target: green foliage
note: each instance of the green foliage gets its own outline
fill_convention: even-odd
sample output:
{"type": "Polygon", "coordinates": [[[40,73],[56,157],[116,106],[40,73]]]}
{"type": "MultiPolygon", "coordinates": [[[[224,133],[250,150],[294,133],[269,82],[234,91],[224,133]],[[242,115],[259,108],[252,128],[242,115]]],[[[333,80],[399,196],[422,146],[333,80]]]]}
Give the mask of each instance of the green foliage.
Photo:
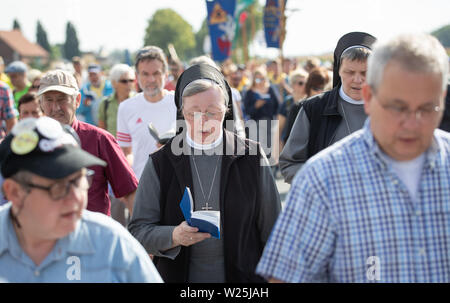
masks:
{"type": "Polygon", "coordinates": [[[42,26],[39,20],[37,21],[36,38],[37,43],[47,51],[50,53],[51,51],[51,47],[49,43],[47,38],[47,34],[45,30],[42,26]]]}
{"type": "Polygon", "coordinates": [[[450,24],[445,26],[444,26],[432,32],[431,34],[437,38],[443,45],[444,47],[449,48],[450,48],[450,24]]]}
{"type": "MultiPolygon", "coordinates": [[[[247,45],[250,45],[254,39],[257,32],[263,28],[263,8],[257,0],[247,10],[248,16],[245,22],[245,25],[247,37],[247,45]]],[[[243,56],[239,56],[236,54],[243,52],[243,43],[244,45],[242,34],[242,27],[240,27],[235,38],[233,47],[235,51],[236,56],[233,56],[233,61],[240,62],[243,58],[243,56]]]]}
{"type": "Polygon", "coordinates": [[[20,30],[21,32],[21,27],[17,19],[14,19],[13,24],[13,30],[20,30]]]}
{"type": "Polygon", "coordinates": [[[196,52],[194,56],[199,56],[204,54],[203,46],[205,37],[209,34],[209,31],[207,22],[207,18],[205,18],[200,29],[199,30],[195,35],[196,45],[196,52]]]}
{"type": "Polygon", "coordinates": [[[57,61],[61,59],[62,59],[62,51],[63,45],[61,44],[51,45],[50,57],[50,61],[57,61]]]}
{"type": "Polygon", "coordinates": [[[167,47],[169,43],[173,43],[178,55],[182,60],[191,57],[195,52],[196,42],[193,31],[192,26],[173,10],[171,9],[161,9],[156,11],[150,20],[149,20],[144,39],[144,45],[154,45],[160,47],[167,53],[167,47]]]}
{"type": "Polygon", "coordinates": [[[66,31],[66,40],[63,47],[63,54],[66,59],[71,60],[73,56],[80,56],[79,43],[76,31],[74,27],[71,23],[72,22],[67,22],[66,31]]]}

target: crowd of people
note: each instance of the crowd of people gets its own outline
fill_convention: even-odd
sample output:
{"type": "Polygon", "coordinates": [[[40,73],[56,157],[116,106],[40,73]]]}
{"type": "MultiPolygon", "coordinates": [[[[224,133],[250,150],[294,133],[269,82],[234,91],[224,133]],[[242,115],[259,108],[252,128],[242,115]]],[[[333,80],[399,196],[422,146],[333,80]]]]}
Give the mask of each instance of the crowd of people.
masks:
{"type": "Polygon", "coordinates": [[[0,208],[0,281],[15,282],[247,282],[283,281],[290,282],[450,282],[450,261],[446,247],[450,244],[450,131],[448,83],[449,58],[441,44],[433,37],[423,34],[403,35],[381,42],[366,32],[351,32],[341,37],[335,47],[332,69],[327,68],[318,58],[312,57],[300,63],[292,57],[237,65],[230,60],[218,64],[205,55],[185,63],[167,57],[158,46],[145,46],[136,53],[134,66],[120,63],[109,68],[74,57],[71,69],[34,70],[21,61],[10,62],[5,68],[0,60],[0,154],[3,197],[0,208]],[[187,188],[191,189],[193,212],[220,213],[218,239],[191,224],[179,207],[187,188]],[[292,186],[283,208],[276,183],[281,177],[292,186]]]}

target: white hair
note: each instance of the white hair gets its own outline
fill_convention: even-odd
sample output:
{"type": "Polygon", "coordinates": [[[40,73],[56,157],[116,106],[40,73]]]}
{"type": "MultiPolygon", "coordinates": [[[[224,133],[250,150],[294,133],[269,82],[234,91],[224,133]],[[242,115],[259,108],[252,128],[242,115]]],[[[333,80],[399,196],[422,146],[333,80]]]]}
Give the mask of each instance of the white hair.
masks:
{"type": "Polygon", "coordinates": [[[389,62],[394,61],[400,64],[405,69],[412,72],[428,73],[438,75],[442,78],[442,91],[446,90],[447,82],[447,77],[449,66],[449,60],[444,48],[436,38],[427,34],[404,34],[384,43],[376,43],[373,51],[368,60],[367,83],[376,91],[381,83],[384,70],[389,62]]]}
{"type": "Polygon", "coordinates": [[[299,68],[290,73],[289,77],[289,81],[290,85],[293,85],[295,81],[296,83],[300,77],[301,79],[302,77],[306,79],[308,76],[308,72],[306,71],[302,68],[299,68]]]}
{"type": "Polygon", "coordinates": [[[187,85],[184,89],[182,94],[182,98],[189,97],[203,92],[213,87],[215,87],[219,88],[224,100],[224,104],[226,108],[228,108],[229,98],[227,90],[217,83],[209,79],[198,79],[194,81],[193,81],[187,85]]]}
{"type": "Polygon", "coordinates": [[[220,69],[214,61],[209,57],[205,55],[201,55],[203,56],[196,57],[190,60],[189,65],[192,66],[198,64],[207,64],[214,67],[219,70],[221,70],[220,69]]]}
{"type": "Polygon", "coordinates": [[[126,74],[130,74],[134,75],[134,70],[129,65],[125,64],[117,64],[113,66],[111,70],[110,69],[109,77],[111,81],[118,82],[122,76],[122,75],[126,74]]]}

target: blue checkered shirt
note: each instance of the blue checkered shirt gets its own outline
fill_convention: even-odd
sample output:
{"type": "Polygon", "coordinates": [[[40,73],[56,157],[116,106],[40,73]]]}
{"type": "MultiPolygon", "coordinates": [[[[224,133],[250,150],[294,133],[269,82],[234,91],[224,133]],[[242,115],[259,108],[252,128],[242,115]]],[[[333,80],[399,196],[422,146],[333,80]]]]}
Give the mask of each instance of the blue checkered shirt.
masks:
{"type": "Polygon", "coordinates": [[[288,195],[286,205],[274,227],[256,271],[267,279],[271,277],[288,282],[450,282],[450,133],[435,129],[432,146],[426,151],[426,159],[422,170],[416,204],[411,198],[407,188],[389,165],[385,162],[370,130],[370,118],[363,128],[313,157],[297,174],[288,195]]]}

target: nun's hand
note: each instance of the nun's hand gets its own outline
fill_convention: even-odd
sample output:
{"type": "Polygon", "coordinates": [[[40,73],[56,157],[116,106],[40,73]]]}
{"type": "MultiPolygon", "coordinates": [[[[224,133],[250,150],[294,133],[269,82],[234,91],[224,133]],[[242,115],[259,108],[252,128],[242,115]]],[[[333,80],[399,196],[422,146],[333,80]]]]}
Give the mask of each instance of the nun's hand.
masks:
{"type": "Polygon", "coordinates": [[[189,226],[185,220],[180,225],[176,226],[172,233],[172,237],[173,243],[172,248],[180,245],[185,246],[189,246],[202,241],[212,236],[208,233],[198,232],[198,228],[189,226]]]}

